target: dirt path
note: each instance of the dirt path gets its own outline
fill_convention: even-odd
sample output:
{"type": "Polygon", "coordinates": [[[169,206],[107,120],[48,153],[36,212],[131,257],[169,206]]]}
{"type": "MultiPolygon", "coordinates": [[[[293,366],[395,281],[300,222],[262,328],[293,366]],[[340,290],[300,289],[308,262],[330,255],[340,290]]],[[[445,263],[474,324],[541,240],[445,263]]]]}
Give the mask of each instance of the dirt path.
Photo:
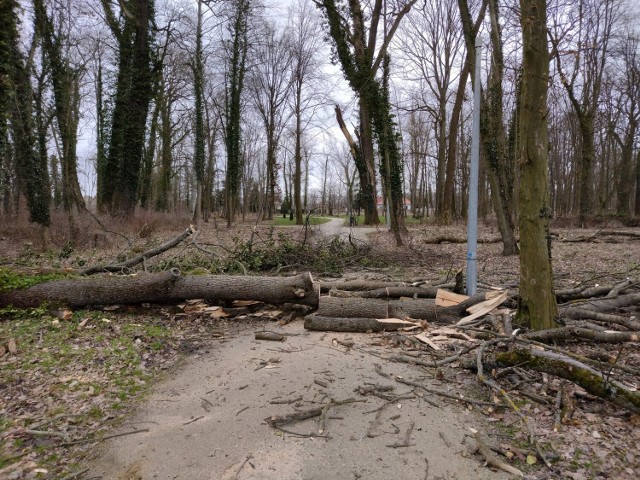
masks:
{"type": "Polygon", "coordinates": [[[368,234],[384,230],[383,226],[379,228],[373,227],[351,227],[345,226],[345,220],[342,218],[335,218],[323,224],[318,225],[318,229],[325,235],[330,236],[337,235],[346,238],[350,235],[355,239],[364,242],[368,242],[368,234]]]}
{"type": "MultiPolygon", "coordinates": [[[[345,339],[345,334],[305,333],[300,321],[281,328],[292,335],[284,343],[253,340],[253,330],[243,331],[214,345],[209,353],[191,360],[154,391],[136,415],[122,426],[122,431],[149,428],[148,432],[107,440],[105,449],[87,474],[107,479],[247,479],[263,480],[364,479],[371,480],[443,478],[472,479],[508,478],[484,468],[478,458],[468,458],[463,440],[469,426],[479,426],[476,415],[431,395],[428,399],[440,405],[435,408],[418,396],[388,404],[379,415],[378,424],[372,427],[377,415],[375,410],[387,403],[380,398],[360,395],[353,390],[368,383],[394,386],[393,396],[408,393],[410,389],[378,374],[374,364],[380,363],[384,372],[428,383],[424,371],[414,366],[390,363],[363,351],[374,349],[371,335],[350,336],[362,350],[349,350],[335,343],[333,339],[345,339]],[[325,438],[302,438],[277,432],[266,424],[265,418],[319,407],[331,400],[355,399],[367,401],[334,407],[327,416],[325,438]],[[388,446],[402,442],[411,423],[415,424],[407,447],[395,448],[388,446]]],[[[318,433],[317,418],[286,427],[301,434],[318,433]]],[[[446,389],[448,385],[436,382],[437,388],[446,389]]]]}

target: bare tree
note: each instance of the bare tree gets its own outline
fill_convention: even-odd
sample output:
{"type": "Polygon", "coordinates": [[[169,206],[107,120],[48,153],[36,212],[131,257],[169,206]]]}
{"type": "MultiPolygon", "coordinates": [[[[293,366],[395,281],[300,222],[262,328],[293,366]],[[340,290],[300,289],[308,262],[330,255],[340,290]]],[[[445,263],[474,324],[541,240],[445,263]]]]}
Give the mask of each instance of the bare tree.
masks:
{"type": "Polygon", "coordinates": [[[266,219],[272,219],[275,209],[275,194],[278,183],[278,165],[277,158],[280,139],[288,118],[288,113],[286,109],[286,101],[292,86],[290,69],[292,58],[289,51],[289,41],[288,32],[277,33],[274,25],[265,24],[263,30],[262,37],[255,48],[256,63],[251,70],[249,85],[255,106],[262,120],[266,135],[267,144],[266,149],[269,198],[265,215],[266,219]]]}
{"type": "MultiPolygon", "coordinates": [[[[426,2],[418,9],[413,9],[404,22],[402,29],[401,46],[411,68],[410,77],[418,77],[426,83],[427,89],[421,89],[419,108],[424,108],[430,113],[433,119],[437,155],[436,186],[436,214],[438,221],[444,221],[444,201],[447,158],[448,133],[447,123],[449,102],[453,93],[452,86],[456,79],[455,66],[460,63],[461,49],[463,41],[457,4],[455,0],[446,0],[439,2],[426,2]]],[[[450,222],[450,212],[447,213],[445,224],[450,222]]]]}
{"type": "Polygon", "coordinates": [[[320,66],[316,56],[321,47],[322,40],[318,33],[320,26],[320,20],[316,10],[308,0],[299,0],[291,8],[289,12],[289,20],[292,78],[292,105],[295,124],[294,131],[295,142],[294,149],[294,157],[293,200],[297,225],[303,224],[302,179],[303,135],[307,124],[310,118],[304,118],[312,107],[315,101],[315,94],[305,92],[311,80],[316,77],[320,66]]]}
{"type": "Polygon", "coordinates": [[[578,121],[580,133],[580,153],[577,164],[578,170],[578,186],[577,190],[579,219],[581,226],[585,225],[587,215],[593,212],[593,197],[595,150],[595,142],[594,123],[597,112],[610,45],[612,30],[619,13],[619,0],[579,0],[570,6],[569,12],[561,12],[563,18],[567,17],[568,30],[557,20],[550,35],[553,46],[553,54],[561,82],[566,91],[578,121]]]}

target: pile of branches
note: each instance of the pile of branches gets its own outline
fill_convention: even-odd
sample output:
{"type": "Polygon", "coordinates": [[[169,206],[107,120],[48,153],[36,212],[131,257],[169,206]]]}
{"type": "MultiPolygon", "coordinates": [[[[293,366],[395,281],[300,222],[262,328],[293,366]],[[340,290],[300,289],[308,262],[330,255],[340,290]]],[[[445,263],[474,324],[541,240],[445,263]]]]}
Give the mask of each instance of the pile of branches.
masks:
{"type": "MultiPolygon", "coordinates": [[[[384,335],[387,341],[407,349],[407,355],[389,355],[389,360],[439,369],[447,365],[455,364],[475,372],[480,383],[486,386],[495,405],[513,410],[524,426],[536,457],[551,467],[550,460],[557,455],[539,442],[533,423],[519,406],[521,396],[553,410],[553,431],[559,431],[570,421],[580,401],[606,401],[631,414],[640,414],[640,358],[638,354],[640,341],[640,323],[636,315],[640,308],[640,282],[631,278],[609,285],[583,286],[556,291],[560,315],[557,328],[540,331],[529,331],[526,327],[517,325],[513,310],[503,308],[469,322],[463,322],[442,318],[449,325],[445,327],[424,322],[384,335]]],[[[521,472],[499,458],[476,431],[479,450],[490,465],[520,476],[521,472]]],[[[517,305],[517,294],[512,294],[504,304],[517,305]]],[[[457,400],[475,402],[470,399],[457,400]]]]}

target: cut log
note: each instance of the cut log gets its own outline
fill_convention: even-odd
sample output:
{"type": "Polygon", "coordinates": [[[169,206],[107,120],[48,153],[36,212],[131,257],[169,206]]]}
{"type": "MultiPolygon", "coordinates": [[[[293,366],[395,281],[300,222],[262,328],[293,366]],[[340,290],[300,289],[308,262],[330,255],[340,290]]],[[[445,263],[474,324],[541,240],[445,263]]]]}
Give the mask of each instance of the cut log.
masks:
{"type": "Polygon", "coordinates": [[[406,286],[404,287],[389,287],[359,292],[353,292],[354,295],[362,298],[399,298],[403,297],[418,298],[435,298],[439,289],[435,287],[418,287],[406,286]]]}
{"type": "Polygon", "coordinates": [[[331,317],[322,316],[314,313],[306,316],[304,326],[306,330],[323,331],[346,332],[372,332],[395,331],[401,328],[416,325],[412,322],[394,318],[371,318],[355,317],[351,318],[331,317]]]}
{"type": "Polygon", "coordinates": [[[640,393],[630,389],[586,365],[574,359],[558,353],[527,348],[514,348],[506,352],[498,353],[495,360],[500,364],[506,366],[522,366],[553,375],[566,379],[578,385],[590,393],[599,397],[607,399],[636,414],[640,413],[640,393]]]}
{"type": "Polygon", "coordinates": [[[171,303],[197,298],[211,301],[254,300],[276,305],[287,303],[295,303],[317,307],[320,292],[309,273],[290,277],[226,276],[203,275],[181,276],[177,268],[163,273],[126,276],[97,276],[85,278],[58,280],[39,284],[23,290],[0,291],[0,307],[11,305],[20,308],[33,308],[45,303],[55,306],[81,307],[95,305],[154,303],[171,303]]]}
{"type": "Polygon", "coordinates": [[[481,302],[485,300],[485,294],[478,294],[456,305],[448,307],[437,307],[433,300],[425,299],[395,300],[386,301],[374,299],[321,297],[317,314],[326,317],[351,318],[409,318],[427,320],[433,322],[452,323],[460,319],[465,313],[466,308],[481,302]]]}
{"type": "Polygon", "coordinates": [[[324,281],[320,282],[321,290],[322,293],[327,293],[333,289],[347,291],[365,291],[381,289],[392,287],[405,287],[409,285],[404,282],[389,282],[381,281],[359,280],[347,280],[349,281],[339,280],[340,281],[326,282],[324,281]]]}

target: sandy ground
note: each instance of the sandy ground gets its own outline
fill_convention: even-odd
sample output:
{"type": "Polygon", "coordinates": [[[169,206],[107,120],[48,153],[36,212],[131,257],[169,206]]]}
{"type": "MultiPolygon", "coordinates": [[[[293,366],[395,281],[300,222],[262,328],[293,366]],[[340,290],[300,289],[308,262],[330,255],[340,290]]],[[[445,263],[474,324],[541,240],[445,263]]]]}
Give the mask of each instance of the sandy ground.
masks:
{"type": "MultiPolygon", "coordinates": [[[[389,403],[381,398],[361,395],[353,389],[368,384],[393,385],[392,397],[410,393],[411,388],[377,374],[375,365],[379,364],[383,372],[423,383],[442,390],[464,391],[452,382],[438,381],[420,367],[389,362],[371,353],[388,354],[388,349],[376,344],[376,335],[305,332],[300,319],[282,327],[267,323],[258,327],[244,329],[212,344],[207,353],[193,357],[157,387],[135,414],[121,426],[121,432],[149,428],[146,432],[110,439],[86,475],[106,479],[208,479],[270,480],[361,479],[376,480],[401,479],[482,479],[509,478],[483,466],[479,458],[469,455],[468,426],[483,427],[480,416],[440,397],[411,394],[410,398],[389,403]],[[325,437],[302,437],[276,431],[265,422],[266,418],[319,407],[332,400],[339,401],[352,398],[362,401],[333,407],[327,415],[325,437]],[[254,340],[254,330],[266,328],[291,334],[284,343],[254,340]],[[394,448],[389,445],[402,443],[413,422],[408,447],[394,448]],[[356,342],[352,350],[335,341],[347,338],[356,342]],[[373,411],[386,404],[379,414],[373,411]]],[[[318,433],[319,426],[316,418],[289,425],[287,429],[302,434],[318,433]]]]}

